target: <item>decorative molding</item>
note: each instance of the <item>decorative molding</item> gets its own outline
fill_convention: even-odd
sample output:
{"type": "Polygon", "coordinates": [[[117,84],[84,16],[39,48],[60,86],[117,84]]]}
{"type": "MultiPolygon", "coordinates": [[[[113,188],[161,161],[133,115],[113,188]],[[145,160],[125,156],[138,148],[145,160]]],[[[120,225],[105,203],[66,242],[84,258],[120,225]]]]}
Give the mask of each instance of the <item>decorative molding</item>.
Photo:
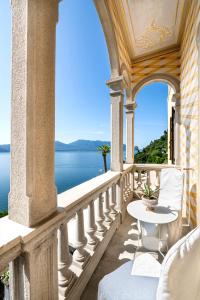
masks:
{"type": "Polygon", "coordinates": [[[155,19],[154,19],[145,31],[145,32],[140,38],[136,39],[136,46],[139,48],[146,49],[150,49],[164,42],[170,37],[172,36],[172,32],[167,26],[163,26],[156,23],[155,19]]]}

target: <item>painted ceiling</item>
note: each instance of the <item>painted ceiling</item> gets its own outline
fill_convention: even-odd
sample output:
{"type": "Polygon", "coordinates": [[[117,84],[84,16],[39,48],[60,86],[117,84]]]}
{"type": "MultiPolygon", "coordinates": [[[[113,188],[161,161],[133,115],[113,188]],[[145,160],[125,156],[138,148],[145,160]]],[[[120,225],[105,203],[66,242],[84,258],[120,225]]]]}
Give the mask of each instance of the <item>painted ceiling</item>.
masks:
{"type": "Polygon", "coordinates": [[[141,56],[157,52],[177,45],[179,42],[184,14],[185,10],[186,0],[120,0],[123,8],[124,21],[128,37],[127,40],[131,54],[131,57],[134,59],[141,56]]]}

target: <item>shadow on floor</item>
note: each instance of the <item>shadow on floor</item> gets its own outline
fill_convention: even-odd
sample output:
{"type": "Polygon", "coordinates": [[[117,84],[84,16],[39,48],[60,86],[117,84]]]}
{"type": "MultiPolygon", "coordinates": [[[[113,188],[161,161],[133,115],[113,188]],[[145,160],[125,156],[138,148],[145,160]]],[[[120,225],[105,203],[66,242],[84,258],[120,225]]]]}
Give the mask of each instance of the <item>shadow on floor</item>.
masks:
{"type": "MultiPolygon", "coordinates": [[[[138,240],[138,235],[137,224],[131,216],[127,215],[123,223],[119,228],[113,237],[101,260],[91,278],[82,295],[81,300],[96,300],[97,298],[98,283],[105,275],[113,271],[120,266],[129,260],[133,260],[138,240]]],[[[143,252],[143,249],[140,249],[140,252],[143,252]]]]}

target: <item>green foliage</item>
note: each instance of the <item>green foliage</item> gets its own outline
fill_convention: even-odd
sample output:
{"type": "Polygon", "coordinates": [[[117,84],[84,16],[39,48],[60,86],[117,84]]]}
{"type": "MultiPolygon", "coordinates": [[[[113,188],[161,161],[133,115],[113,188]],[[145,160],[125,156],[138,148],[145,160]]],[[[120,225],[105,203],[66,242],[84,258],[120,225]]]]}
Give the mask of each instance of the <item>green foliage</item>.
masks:
{"type": "Polygon", "coordinates": [[[135,163],[153,163],[158,164],[167,163],[167,159],[168,155],[167,153],[168,149],[168,136],[167,131],[164,131],[164,134],[158,139],[153,141],[152,140],[150,144],[137,153],[135,155],[135,163]]]}
{"type": "Polygon", "coordinates": [[[108,153],[110,153],[111,148],[110,146],[105,144],[106,145],[102,145],[97,148],[97,151],[100,151],[102,155],[103,159],[104,167],[104,171],[107,172],[107,164],[106,157],[108,153]]]}
{"type": "Polygon", "coordinates": [[[110,146],[105,144],[106,145],[104,145],[97,147],[97,151],[98,151],[102,152],[103,153],[101,154],[106,156],[109,152],[110,154],[111,147],[110,146]]]}
{"type": "Polygon", "coordinates": [[[144,184],[143,195],[145,198],[152,199],[157,199],[158,197],[158,193],[159,189],[157,189],[153,190],[151,187],[146,184],[144,184]]]}
{"type": "Polygon", "coordinates": [[[9,284],[9,274],[10,276],[9,271],[7,268],[2,275],[0,277],[1,282],[6,286],[10,285],[9,284]]]}
{"type": "Polygon", "coordinates": [[[0,211],[0,218],[5,216],[9,213],[7,211],[0,211]]]}

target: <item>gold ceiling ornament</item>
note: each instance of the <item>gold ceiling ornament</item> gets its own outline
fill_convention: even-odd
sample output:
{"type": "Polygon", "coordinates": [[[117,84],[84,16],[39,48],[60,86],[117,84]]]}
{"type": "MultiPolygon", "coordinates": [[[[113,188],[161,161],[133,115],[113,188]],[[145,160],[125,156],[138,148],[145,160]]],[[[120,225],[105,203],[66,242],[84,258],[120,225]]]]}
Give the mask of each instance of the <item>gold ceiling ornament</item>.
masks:
{"type": "Polygon", "coordinates": [[[156,46],[165,41],[171,36],[172,36],[172,31],[166,26],[164,26],[158,25],[154,19],[151,23],[149,27],[148,26],[145,32],[140,38],[136,39],[136,46],[143,49],[149,49],[156,46]]]}

